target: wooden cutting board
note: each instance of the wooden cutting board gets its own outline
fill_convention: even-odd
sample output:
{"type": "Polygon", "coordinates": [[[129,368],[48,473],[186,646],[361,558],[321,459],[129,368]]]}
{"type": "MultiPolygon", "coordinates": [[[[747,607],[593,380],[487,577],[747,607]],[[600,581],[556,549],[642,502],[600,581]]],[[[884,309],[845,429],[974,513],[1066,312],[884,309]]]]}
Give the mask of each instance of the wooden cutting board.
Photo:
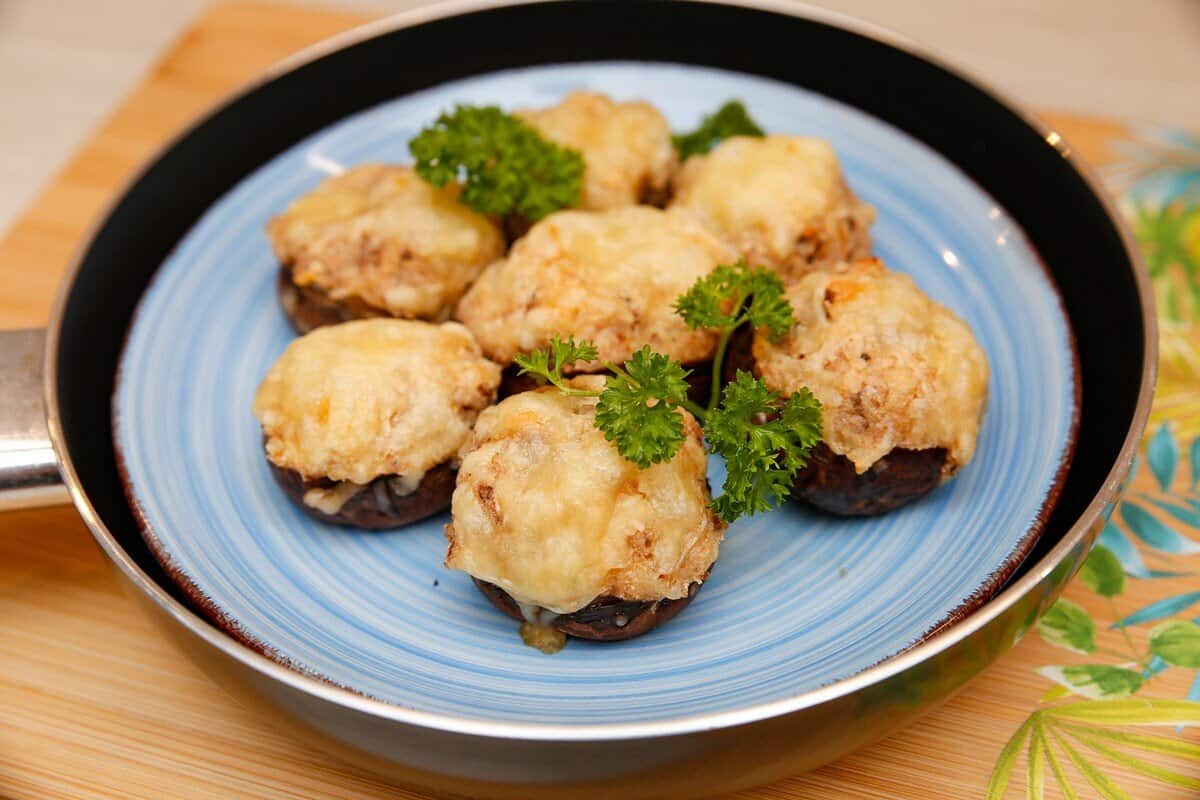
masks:
{"type": "MultiPolygon", "coordinates": [[[[421,796],[381,782],[265,725],[230,699],[157,634],[119,588],[89,534],[71,508],[0,514],[0,796],[11,798],[416,798],[421,796]]],[[[294,51],[364,21],[357,16],[248,3],[218,6],[200,17],[27,210],[0,245],[0,327],[44,326],[54,289],[75,248],[124,178],[163,141],[227,92],[294,51]]],[[[816,772],[737,796],[748,798],[981,798],[1004,744],[1053,684],[1033,671],[1043,665],[1070,663],[1072,657],[1032,634],[954,700],[919,723],[881,743],[816,772]]],[[[1104,143],[1122,134],[1122,126],[1109,121],[1046,115],[1079,151],[1096,164],[1108,159],[1104,143]]],[[[1188,791],[1119,767],[1106,770],[1131,796],[1144,800],[1184,796],[1188,791]]],[[[1196,583],[1193,577],[1167,582],[1132,582],[1119,602],[1127,612],[1196,583]]],[[[1154,696],[1185,697],[1192,676],[1176,669],[1156,680],[1154,696]]],[[[1105,601],[1077,585],[1068,594],[1100,619],[1116,619],[1105,601]]],[[[1025,791],[1021,765],[1012,782],[1012,797],[1025,791]]],[[[1116,632],[1102,632],[1101,643],[1124,641],[1116,632]]],[[[1177,741],[1198,741],[1189,729],[1177,741]]],[[[1139,647],[1145,633],[1133,631],[1139,647]]]]}

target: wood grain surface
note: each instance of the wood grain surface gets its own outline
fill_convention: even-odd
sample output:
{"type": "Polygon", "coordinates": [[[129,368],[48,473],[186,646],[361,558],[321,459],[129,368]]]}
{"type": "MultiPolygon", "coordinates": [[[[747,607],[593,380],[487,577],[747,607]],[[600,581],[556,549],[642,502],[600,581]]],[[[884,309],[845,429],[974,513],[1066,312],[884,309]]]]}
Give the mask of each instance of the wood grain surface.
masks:
{"type": "MultiPolygon", "coordinates": [[[[266,726],[215,686],[156,633],[120,589],[72,508],[0,513],[0,795],[7,798],[416,798],[421,796],[381,782],[266,726]]],[[[216,7],[197,20],[39,197],[0,244],[0,327],[43,326],[57,282],[84,233],[131,171],[170,135],[227,92],[294,51],[363,21],[347,14],[240,3],[216,7]]],[[[737,795],[742,798],[870,798],[875,799],[982,798],[990,771],[1006,740],[1034,709],[1049,683],[1034,673],[1036,666],[1064,663],[1063,653],[1031,635],[952,701],[903,732],[817,772],[737,795]]],[[[1095,163],[1105,160],[1104,142],[1122,131],[1117,123],[1047,114],[1072,145],[1095,163]]],[[[1187,796],[1186,791],[1120,771],[1121,787],[1140,800],[1187,796]]],[[[1133,584],[1121,602],[1131,609],[1168,594],[1163,584],[1133,584]]],[[[1188,677],[1166,675],[1155,691],[1174,698],[1186,695],[1188,677]]],[[[1070,596],[1106,620],[1112,617],[1100,599],[1074,586],[1070,596]]]]}

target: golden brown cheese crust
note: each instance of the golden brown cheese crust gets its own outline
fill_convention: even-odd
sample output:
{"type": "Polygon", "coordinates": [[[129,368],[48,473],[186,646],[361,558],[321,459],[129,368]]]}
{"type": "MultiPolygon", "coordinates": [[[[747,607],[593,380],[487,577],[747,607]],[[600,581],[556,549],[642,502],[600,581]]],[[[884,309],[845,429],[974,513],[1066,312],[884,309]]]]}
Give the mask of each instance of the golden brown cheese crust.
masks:
{"type": "Polygon", "coordinates": [[[870,259],[810,273],[787,289],[797,324],[780,342],[773,344],[763,335],[755,336],[753,348],[756,370],[770,387],[787,395],[807,386],[824,406],[824,441],[833,452],[848,457],[860,474],[896,447],[914,450],[945,448],[948,453],[946,476],[967,464],[972,458],[987,399],[989,370],[985,355],[965,323],[950,310],[926,297],[908,276],[886,270],[877,260],[870,259]]]}
{"type": "Polygon", "coordinates": [[[763,138],[735,137],[726,140],[706,155],[690,157],[677,175],[672,206],[688,210],[713,232],[731,244],[748,263],[797,274],[807,271],[814,263],[855,259],[870,255],[869,227],[875,217],[873,209],[857,200],[846,186],[833,148],[822,139],[771,134],[763,138]]]}
{"type": "MultiPolygon", "coordinates": [[[[653,601],[686,597],[691,584],[702,580],[716,559],[725,525],[710,512],[705,453],[698,424],[684,411],[687,438],[674,460],[642,470],[619,454],[594,425],[596,398],[565,396],[554,388],[517,394],[484,411],[464,452],[452,504],[452,521],[446,530],[449,547],[446,564],[503,589],[518,602],[562,614],[575,612],[599,596],[613,596],[626,600],[653,601]]],[[[598,375],[575,378],[572,385],[599,388],[604,382],[598,375]]]]}
{"type": "Polygon", "coordinates": [[[715,266],[734,257],[728,248],[687,215],[639,205],[601,212],[571,211],[554,213],[541,221],[514,245],[507,258],[487,268],[460,302],[456,316],[475,334],[486,355],[501,364],[509,364],[517,354],[545,347],[554,335],[575,335],[595,342],[601,359],[620,363],[645,344],[686,364],[711,359],[717,338],[710,332],[690,330],[672,307],[675,300],[715,266]]]}
{"type": "Polygon", "coordinates": [[[304,479],[326,478],[363,485],[381,475],[396,475],[419,481],[426,471],[455,457],[469,434],[478,412],[494,400],[500,377],[499,367],[483,358],[469,331],[455,323],[436,324],[392,319],[373,319],[323,327],[294,341],[269,371],[258,390],[253,409],[264,430],[267,458],[276,465],[299,472],[304,479]]]}
{"type": "Polygon", "coordinates": [[[658,195],[665,192],[678,163],[668,123],[657,109],[645,102],[615,102],[605,95],[588,92],[573,92],[556,106],[540,110],[520,109],[514,114],[531,125],[546,139],[580,152],[586,164],[581,208],[598,210],[636,204],[646,195],[658,195]]]}
{"type": "Polygon", "coordinates": [[[296,285],[315,287],[337,301],[362,303],[398,318],[442,319],[483,267],[504,254],[504,239],[498,223],[458,203],[458,185],[433,188],[407,166],[363,165],[329,178],[269,223],[267,230],[279,261],[289,268],[296,285]]]}

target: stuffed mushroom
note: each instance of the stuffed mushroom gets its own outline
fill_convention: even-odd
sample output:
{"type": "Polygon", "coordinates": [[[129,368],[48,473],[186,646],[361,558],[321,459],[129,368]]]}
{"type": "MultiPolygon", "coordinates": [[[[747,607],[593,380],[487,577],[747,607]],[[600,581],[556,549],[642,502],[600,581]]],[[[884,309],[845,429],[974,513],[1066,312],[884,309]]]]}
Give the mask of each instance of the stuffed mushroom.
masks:
{"type": "MultiPolygon", "coordinates": [[[[707,397],[708,372],[718,337],[711,331],[690,329],[672,307],[677,298],[718,265],[735,258],[730,249],[686,214],[643,206],[629,206],[602,212],[571,211],[552,213],[515,244],[507,257],[486,269],[460,302],[456,315],[474,334],[488,357],[507,368],[502,396],[530,387],[511,366],[516,355],[547,346],[553,336],[575,336],[595,343],[601,361],[622,363],[645,344],[693,369],[694,387],[698,397],[707,397]]],[[[576,372],[597,371],[598,364],[578,364],[571,368],[576,372]]]]}
{"type": "MultiPolygon", "coordinates": [[[[515,395],[484,411],[463,453],[447,533],[447,566],[468,573],[496,608],[526,623],[522,633],[527,642],[547,645],[547,630],[575,637],[605,641],[625,639],[644,633],[676,615],[695,595],[716,560],[725,525],[712,512],[706,474],[707,461],[698,423],[683,410],[685,441],[672,460],[641,469],[621,456],[595,425],[596,398],[566,395],[550,387],[515,395]]],[[[600,376],[583,376],[572,380],[572,386],[593,390],[604,384],[600,376]]]]}
{"type": "Polygon", "coordinates": [[[645,102],[616,102],[602,94],[581,91],[570,94],[560,104],[544,109],[520,109],[515,115],[536,129],[545,139],[577,151],[583,156],[586,166],[580,206],[585,209],[600,210],[641,203],[664,206],[672,177],[679,163],[667,121],[657,109],[645,102]]]}
{"type": "Polygon", "coordinates": [[[471,334],[458,323],[437,324],[393,319],[371,319],[323,327],[294,341],[267,373],[255,397],[253,411],[262,426],[266,456],[278,483],[297,504],[312,516],[323,521],[376,529],[398,527],[446,509],[453,491],[458,449],[466,442],[477,415],[496,398],[500,369],[482,356],[471,334]]]}
{"type": "Polygon", "coordinates": [[[760,137],[738,136],[725,140],[708,154],[689,157],[676,177],[672,207],[690,212],[710,230],[734,247],[748,264],[773,268],[787,275],[800,275],[818,263],[862,258],[870,254],[870,226],[874,219],[874,210],[856,198],[846,184],[832,146],[822,139],[780,135],[760,137]]]}
{"type": "Polygon", "coordinates": [[[374,164],[355,167],[327,179],[270,222],[266,230],[281,266],[278,288],[281,303],[294,328],[301,334],[320,326],[366,317],[392,317],[443,321],[466,288],[486,265],[504,254],[505,242],[499,223],[459,203],[457,183],[437,188],[420,179],[410,167],[374,164]]]}
{"type": "Polygon", "coordinates": [[[869,259],[808,273],[787,289],[797,323],[781,340],[774,342],[761,332],[735,346],[730,368],[748,368],[785,397],[806,386],[823,405],[823,440],[795,481],[793,496],[828,511],[848,515],[870,515],[892,510],[925,494],[966,466],[973,456],[987,400],[989,369],[986,357],[966,324],[948,309],[925,296],[908,276],[885,269],[878,260],[869,259]]]}

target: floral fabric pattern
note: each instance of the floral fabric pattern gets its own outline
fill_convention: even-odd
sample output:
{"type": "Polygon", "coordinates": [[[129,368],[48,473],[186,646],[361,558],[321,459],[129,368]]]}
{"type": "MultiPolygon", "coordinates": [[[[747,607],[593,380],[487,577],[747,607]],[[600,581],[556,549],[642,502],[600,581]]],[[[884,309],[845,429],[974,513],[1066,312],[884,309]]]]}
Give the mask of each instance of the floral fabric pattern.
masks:
{"type": "Polygon", "coordinates": [[[1200,796],[1200,747],[1181,735],[1185,726],[1200,725],[1200,138],[1182,131],[1144,128],[1110,145],[1118,160],[1102,172],[1137,237],[1154,285],[1160,328],[1159,376],[1148,432],[1125,493],[1073,583],[1037,624],[1041,639],[1063,651],[1063,661],[1036,669],[1048,686],[1037,709],[1016,731],[1000,753],[985,796],[990,800],[1017,795],[1018,783],[1030,800],[1044,797],[1049,783],[1066,799],[1092,795],[1111,800],[1133,797],[1120,784],[1134,775],[1162,786],[1164,797],[1200,796]],[[1131,608],[1124,596],[1132,582],[1152,582],[1157,600],[1131,608]],[[1163,697],[1164,676],[1188,673],[1191,687],[1185,697],[1163,697]],[[1023,760],[1024,781],[1015,779],[1023,760]]]}

